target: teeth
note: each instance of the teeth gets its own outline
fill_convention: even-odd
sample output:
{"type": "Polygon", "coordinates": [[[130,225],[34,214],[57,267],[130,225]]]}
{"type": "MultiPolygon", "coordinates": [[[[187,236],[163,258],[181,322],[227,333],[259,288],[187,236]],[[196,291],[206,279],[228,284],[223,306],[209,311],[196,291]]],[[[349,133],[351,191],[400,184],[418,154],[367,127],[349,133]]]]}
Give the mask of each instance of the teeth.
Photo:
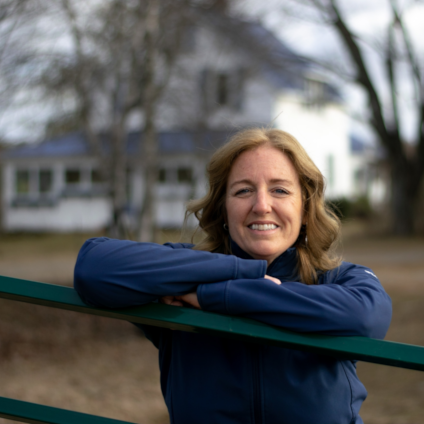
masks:
{"type": "Polygon", "coordinates": [[[249,227],[253,230],[265,231],[270,230],[276,229],[278,227],[274,224],[253,224],[249,227]]]}

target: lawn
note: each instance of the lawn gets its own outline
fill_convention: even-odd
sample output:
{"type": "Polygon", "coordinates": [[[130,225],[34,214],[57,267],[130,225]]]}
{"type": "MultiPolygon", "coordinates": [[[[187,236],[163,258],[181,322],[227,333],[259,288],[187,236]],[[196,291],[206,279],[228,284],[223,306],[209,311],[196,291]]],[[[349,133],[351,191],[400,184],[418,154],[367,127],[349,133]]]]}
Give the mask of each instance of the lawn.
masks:
{"type": "MultiPolygon", "coordinates": [[[[144,424],[164,424],[169,422],[158,384],[157,354],[155,348],[141,336],[137,328],[125,322],[4,300],[0,300],[0,351],[2,383],[0,387],[0,395],[144,424]]],[[[394,316],[387,340],[424,345],[424,242],[423,238],[399,239],[384,237],[367,237],[347,225],[342,247],[346,260],[370,266],[378,276],[393,299],[394,316]]],[[[0,274],[59,284],[71,284],[73,267],[78,250],[89,234],[75,235],[8,235],[0,238],[0,274]]],[[[360,412],[366,424],[417,424],[424,421],[424,373],[359,362],[357,372],[370,393],[360,412]]],[[[178,234],[170,232],[162,235],[162,239],[178,240],[178,234]]],[[[12,422],[0,419],[0,423],[12,422]]]]}

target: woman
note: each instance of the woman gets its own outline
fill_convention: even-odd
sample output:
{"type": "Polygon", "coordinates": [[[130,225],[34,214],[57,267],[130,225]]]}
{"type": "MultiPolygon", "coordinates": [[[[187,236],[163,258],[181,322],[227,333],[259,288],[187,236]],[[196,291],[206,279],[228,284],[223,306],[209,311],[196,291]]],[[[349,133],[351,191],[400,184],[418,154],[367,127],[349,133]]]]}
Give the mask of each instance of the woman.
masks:
{"type": "MultiPolygon", "coordinates": [[[[247,317],[295,331],[341,336],[359,336],[383,338],[389,325],[391,314],[391,302],[375,275],[367,268],[341,261],[330,252],[339,234],[339,221],[324,207],[324,178],[299,143],[291,135],[279,130],[250,129],[239,133],[214,154],[208,169],[209,191],[203,199],[190,203],[187,212],[195,214],[206,237],[197,245],[168,243],[164,246],[103,238],[88,240],[81,249],[75,269],[75,288],[85,302],[98,306],[111,308],[138,305],[157,300],[176,306],[189,305],[203,310],[247,317]]],[[[215,423],[321,424],[363,423],[358,413],[367,392],[357,376],[354,362],[285,348],[253,344],[206,335],[142,326],[146,335],[159,349],[162,391],[173,423],[215,423]]]]}

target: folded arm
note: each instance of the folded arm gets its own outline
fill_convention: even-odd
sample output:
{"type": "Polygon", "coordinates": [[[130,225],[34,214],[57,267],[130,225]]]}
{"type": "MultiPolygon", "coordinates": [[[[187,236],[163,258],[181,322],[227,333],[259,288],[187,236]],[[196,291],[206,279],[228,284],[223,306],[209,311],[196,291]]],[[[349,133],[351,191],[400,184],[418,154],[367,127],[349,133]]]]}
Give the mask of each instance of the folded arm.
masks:
{"type": "Polygon", "coordinates": [[[325,334],[341,336],[363,336],[377,338],[383,338],[387,331],[391,317],[391,301],[376,277],[367,268],[351,264],[343,264],[341,268],[330,272],[331,281],[317,285],[307,285],[296,282],[288,282],[278,285],[269,280],[262,278],[254,280],[231,280],[211,285],[200,285],[197,290],[199,304],[204,310],[248,317],[273,325],[301,332],[317,332],[325,334]]]}
{"type": "Polygon", "coordinates": [[[103,237],[87,240],[80,250],[75,267],[74,276],[74,287],[84,301],[95,306],[115,308],[145,304],[167,295],[179,295],[195,291],[199,284],[218,282],[230,279],[256,279],[265,275],[266,265],[265,261],[241,259],[231,255],[224,255],[192,250],[189,245],[175,244],[160,245],[152,243],[140,243],[124,240],[114,240],[103,237]]]}

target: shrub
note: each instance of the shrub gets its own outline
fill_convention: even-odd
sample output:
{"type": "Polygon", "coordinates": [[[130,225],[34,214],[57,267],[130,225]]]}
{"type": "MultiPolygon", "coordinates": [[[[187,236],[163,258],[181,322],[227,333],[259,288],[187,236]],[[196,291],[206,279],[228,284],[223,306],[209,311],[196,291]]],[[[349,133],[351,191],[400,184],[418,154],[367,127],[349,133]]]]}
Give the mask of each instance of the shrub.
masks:
{"type": "Polygon", "coordinates": [[[353,200],[347,199],[346,197],[342,197],[333,199],[326,202],[328,207],[342,220],[352,218],[363,219],[367,219],[371,217],[373,212],[372,208],[370,204],[367,196],[361,196],[353,200]]]}

